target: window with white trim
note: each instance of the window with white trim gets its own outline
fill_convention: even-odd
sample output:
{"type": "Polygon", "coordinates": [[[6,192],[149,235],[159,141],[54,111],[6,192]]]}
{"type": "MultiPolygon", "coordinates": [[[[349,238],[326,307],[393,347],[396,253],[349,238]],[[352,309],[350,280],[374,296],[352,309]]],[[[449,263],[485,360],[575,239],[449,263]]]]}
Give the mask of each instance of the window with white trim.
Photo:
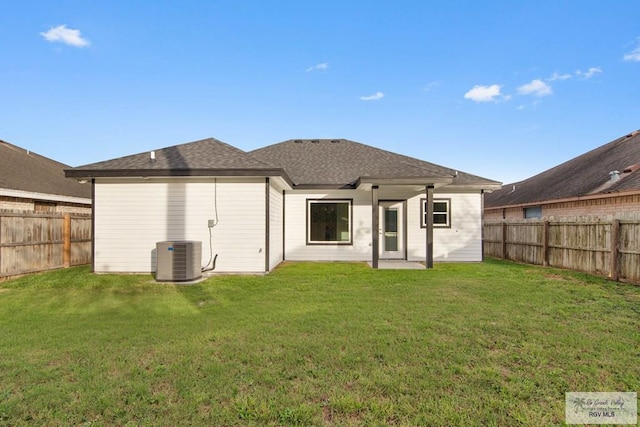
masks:
{"type": "Polygon", "coordinates": [[[352,244],[352,199],[338,200],[311,199],[307,199],[307,244],[352,244]]]}
{"type": "Polygon", "coordinates": [[[525,219],[537,219],[542,218],[542,207],[540,206],[534,206],[532,207],[528,207],[524,208],[524,215],[525,219]]]}
{"type": "MultiPolygon", "coordinates": [[[[433,199],[433,207],[432,211],[434,228],[451,228],[451,199],[433,199]]],[[[426,228],[428,210],[427,207],[427,198],[421,200],[421,227],[426,228]]]]}

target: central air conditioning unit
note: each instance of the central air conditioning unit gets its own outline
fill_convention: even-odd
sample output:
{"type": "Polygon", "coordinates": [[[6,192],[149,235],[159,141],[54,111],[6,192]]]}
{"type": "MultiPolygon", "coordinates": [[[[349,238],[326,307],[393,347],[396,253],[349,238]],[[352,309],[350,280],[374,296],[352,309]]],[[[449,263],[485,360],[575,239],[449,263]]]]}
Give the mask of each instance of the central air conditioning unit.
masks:
{"type": "Polygon", "coordinates": [[[202,276],[201,267],[202,241],[164,241],[156,243],[157,264],[156,273],[156,281],[188,281],[197,279],[202,276]]]}

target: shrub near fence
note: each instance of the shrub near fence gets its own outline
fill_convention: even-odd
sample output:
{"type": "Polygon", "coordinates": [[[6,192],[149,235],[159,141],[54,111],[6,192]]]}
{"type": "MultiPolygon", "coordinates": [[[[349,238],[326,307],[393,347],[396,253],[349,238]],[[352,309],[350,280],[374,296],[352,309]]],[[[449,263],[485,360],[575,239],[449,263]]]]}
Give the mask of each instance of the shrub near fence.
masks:
{"type": "Polygon", "coordinates": [[[507,220],[484,222],[484,255],[532,264],[576,270],[619,280],[640,283],[640,219],[627,220],[613,219],[601,221],[594,218],[590,220],[571,221],[565,220],[507,220]]]}
{"type": "Polygon", "coordinates": [[[79,214],[34,213],[24,212],[0,212],[0,278],[34,272],[78,265],[91,263],[91,216],[79,214]]]}

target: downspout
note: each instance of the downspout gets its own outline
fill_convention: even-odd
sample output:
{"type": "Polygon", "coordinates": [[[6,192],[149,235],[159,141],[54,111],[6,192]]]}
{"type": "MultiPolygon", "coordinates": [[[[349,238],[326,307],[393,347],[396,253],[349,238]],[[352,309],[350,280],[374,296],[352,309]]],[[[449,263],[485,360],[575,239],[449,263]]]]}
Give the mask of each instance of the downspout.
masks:
{"type": "Polygon", "coordinates": [[[95,257],[96,225],[96,208],[95,185],[95,177],[91,181],[91,198],[92,202],[91,211],[91,230],[92,234],[91,247],[91,270],[94,274],[96,270],[95,267],[95,261],[96,263],[95,257]]]}

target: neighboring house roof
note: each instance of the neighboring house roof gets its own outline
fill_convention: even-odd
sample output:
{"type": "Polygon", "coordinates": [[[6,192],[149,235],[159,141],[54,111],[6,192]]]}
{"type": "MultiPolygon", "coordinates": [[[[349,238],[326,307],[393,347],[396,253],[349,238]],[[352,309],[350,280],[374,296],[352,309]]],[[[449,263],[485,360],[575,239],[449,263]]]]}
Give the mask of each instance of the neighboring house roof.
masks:
{"type": "Polygon", "coordinates": [[[67,171],[68,177],[167,176],[225,175],[230,176],[280,176],[291,186],[329,186],[341,188],[354,188],[369,179],[402,181],[419,179],[459,185],[497,188],[500,183],[409,157],[343,139],[291,140],[258,149],[248,153],[217,140],[207,139],[74,168],[67,171]]]}
{"type": "Polygon", "coordinates": [[[640,190],[640,131],[635,131],[523,181],[505,185],[502,189],[489,194],[485,198],[485,208],[528,204],[532,203],[625,191],[640,190]],[[618,179],[612,179],[611,172],[619,171],[618,179]]]}
{"type": "Polygon", "coordinates": [[[65,171],[69,166],[4,141],[0,140],[0,195],[20,197],[29,197],[44,200],[52,200],[85,203],[90,203],[91,195],[91,190],[90,186],[80,184],[76,181],[65,178],[65,171]]]}

